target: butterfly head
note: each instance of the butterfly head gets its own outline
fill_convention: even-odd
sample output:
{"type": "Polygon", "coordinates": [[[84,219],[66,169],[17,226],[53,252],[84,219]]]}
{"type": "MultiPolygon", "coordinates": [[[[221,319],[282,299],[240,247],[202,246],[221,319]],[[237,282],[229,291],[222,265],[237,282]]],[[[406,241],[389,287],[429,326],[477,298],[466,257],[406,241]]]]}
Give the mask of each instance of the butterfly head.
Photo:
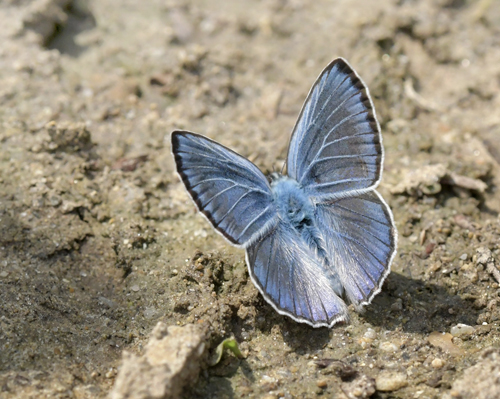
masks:
{"type": "Polygon", "coordinates": [[[278,181],[284,177],[281,173],[277,172],[272,172],[269,176],[268,174],[268,179],[272,187],[277,181],[278,181]]]}

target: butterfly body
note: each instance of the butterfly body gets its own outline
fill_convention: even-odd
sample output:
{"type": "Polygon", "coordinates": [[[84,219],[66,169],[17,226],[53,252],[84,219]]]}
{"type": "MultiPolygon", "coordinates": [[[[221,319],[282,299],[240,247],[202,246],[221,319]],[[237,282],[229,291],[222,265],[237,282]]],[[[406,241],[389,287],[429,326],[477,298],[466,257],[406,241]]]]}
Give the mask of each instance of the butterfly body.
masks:
{"type": "Polygon", "coordinates": [[[308,246],[326,262],[327,262],[323,241],[319,230],[316,223],[315,206],[308,195],[304,191],[297,181],[286,176],[279,175],[271,181],[271,190],[273,194],[273,200],[277,209],[277,212],[282,222],[288,225],[304,242],[308,246]]]}
{"type": "Polygon", "coordinates": [[[250,277],[266,300],[280,313],[315,327],[328,326],[349,319],[345,298],[358,309],[368,304],[380,290],[396,252],[397,234],[390,208],[375,189],[381,178],[383,159],[382,138],[369,92],[364,83],[344,59],[338,58],[330,63],[317,79],[306,100],[292,134],[286,163],[287,175],[272,173],[270,183],[255,165],[231,150],[206,137],[186,131],[172,132],[172,150],[180,177],[197,207],[219,233],[233,245],[244,248],[250,277]]]}

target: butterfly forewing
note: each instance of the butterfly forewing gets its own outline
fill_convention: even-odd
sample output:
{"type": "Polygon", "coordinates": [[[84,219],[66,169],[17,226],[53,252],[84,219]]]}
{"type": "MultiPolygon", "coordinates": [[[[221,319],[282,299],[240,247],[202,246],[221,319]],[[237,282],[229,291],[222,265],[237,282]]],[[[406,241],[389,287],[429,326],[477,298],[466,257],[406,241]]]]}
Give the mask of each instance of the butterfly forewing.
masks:
{"type": "Polygon", "coordinates": [[[214,227],[228,239],[232,244],[244,246],[264,232],[275,223],[276,213],[269,185],[261,171],[251,162],[225,147],[203,136],[185,131],[177,131],[172,133],[172,150],[177,166],[177,170],[189,193],[195,202],[198,208],[208,219],[214,227]]]}
{"type": "Polygon", "coordinates": [[[313,86],[306,100],[293,132],[288,152],[287,163],[288,175],[298,181],[307,193],[320,202],[326,200],[343,197],[371,190],[379,183],[383,154],[380,131],[368,90],[362,81],[345,60],[339,58],[330,63],[321,74],[313,86]]]}

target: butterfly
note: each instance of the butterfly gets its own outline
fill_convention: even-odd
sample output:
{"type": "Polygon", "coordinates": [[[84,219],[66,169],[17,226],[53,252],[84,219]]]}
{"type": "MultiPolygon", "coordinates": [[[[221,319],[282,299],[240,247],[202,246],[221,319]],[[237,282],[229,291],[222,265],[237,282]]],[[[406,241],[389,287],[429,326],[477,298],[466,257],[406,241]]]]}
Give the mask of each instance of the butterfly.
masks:
{"type": "Polygon", "coordinates": [[[322,71],[309,92],[292,133],[286,160],[286,174],[274,173],[267,179],[256,165],[228,148],[204,136],[186,131],[173,131],[171,137],[172,151],[179,176],[198,209],[219,233],[235,246],[246,249],[246,261],[251,279],[267,302],[279,313],[314,327],[332,327],[335,323],[348,320],[347,300],[358,310],[369,303],[380,290],[396,254],[397,232],[390,208],[375,189],[381,180],[384,155],[380,128],[368,88],[346,60],[337,57],[322,71]]]}

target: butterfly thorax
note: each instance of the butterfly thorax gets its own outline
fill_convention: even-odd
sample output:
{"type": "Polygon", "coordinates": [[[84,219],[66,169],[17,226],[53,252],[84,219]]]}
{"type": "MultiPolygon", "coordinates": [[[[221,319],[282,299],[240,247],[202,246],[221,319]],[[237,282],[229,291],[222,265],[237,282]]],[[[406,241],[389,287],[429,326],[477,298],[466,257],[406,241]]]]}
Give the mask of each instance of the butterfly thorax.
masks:
{"type": "Polygon", "coordinates": [[[278,175],[272,176],[271,187],[274,201],[282,220],[289,222],[295,229],[301,232],[307,227],[312,227],[314,218],[314,207],[309,198],[302,189],[297,181],[286,176],[278,175]]]}

